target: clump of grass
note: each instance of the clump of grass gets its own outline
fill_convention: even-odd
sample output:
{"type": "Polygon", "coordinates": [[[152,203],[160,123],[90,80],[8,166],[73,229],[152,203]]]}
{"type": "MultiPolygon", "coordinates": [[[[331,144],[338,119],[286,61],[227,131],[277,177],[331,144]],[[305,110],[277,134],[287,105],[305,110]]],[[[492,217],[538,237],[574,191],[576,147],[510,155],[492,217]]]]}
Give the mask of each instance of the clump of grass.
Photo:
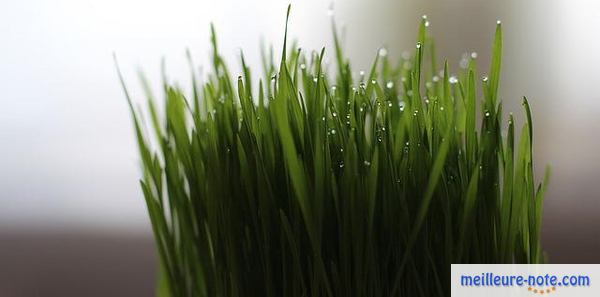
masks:
{"type": "Polygon", "coordinates": [[[420,23],[414,55],[393,64],[383,51],[377,56],[369,73],[355,77],[334,30],[336,73],[331,75],[323,69],[324,52],[308,54],[286,48],[286,37],[278,66],[265,54],[264,65],[265,76],[257,79],[241,56],[242,74],[235,80],[218,51],[216,35],[212,30],[213,72],[202,85],[192,73],[193,89],[189,96],[177,87],[164,81],[164,115],[149,92],[146,113],[136,109],[128,95],[145,175],[141,181],[161,261],[162,275],[159,292],[165,296],[448,296],[450,263],[536,263],[543,260],[539,239],[542,204],[546,181],[536,186],[532,166],[532,124],[529,103],[523,98],[526,119],[517,145],[512,114],[505,124],[498,96],[502,42],[501,24],[496,27],[489,77],[477,80],[475,58],[456,76],[451,76],[447,61],[439,70],[425,19],[420,23]],[[143,115],[150,118],[152,137],[146,134],[143,115]],[[484,95],[478,97],[478,85],[484,95]]]}

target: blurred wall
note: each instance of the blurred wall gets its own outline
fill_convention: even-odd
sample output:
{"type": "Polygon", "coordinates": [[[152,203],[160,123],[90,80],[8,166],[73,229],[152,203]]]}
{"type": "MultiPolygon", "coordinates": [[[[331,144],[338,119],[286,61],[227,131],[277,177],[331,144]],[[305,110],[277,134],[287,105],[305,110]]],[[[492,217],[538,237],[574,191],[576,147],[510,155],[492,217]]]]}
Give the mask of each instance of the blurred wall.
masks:
{"type": "MultiPolygon", "coordinates": [[[[139,167],[129,114],[113,67],[112,52],[116,53],[134,96],[142,99],[135,73],[141,67],[156,83],[161,58],[166,57],[168,77],[187,83],[188,66],[185,61],[185,49],[190,48],[196,63],[207,65],[209,50],[208,27],[211,20],[217,28],[222,53],[234,64],[242,47],[251,65],[258,69],[260,38],[280,49],[287,1],[267,0],[252,1],[146,0],[25,0],[0,2],[0,35],[3,39],[0,51],[0,202],[0,237],[0,256],[12,258],[8,246],[14,251],[33,244],[23,237],[7,246],[7,234],[31,234],[31,238],[39,238],[39,230],[52,230],[67,237],[82,238],[82,234],[104,234],[118,238],[127,237],[142,245],[151,246],[150,240],[143,241],[130,234],[149,236],[145,207],[138,187],[139,167]]],[[[456,70],[463,52],[478,52],[480,75],[486,72],[496,19],[503,20],[504,50],[501,95],[507,111],[513,111],[521,124],[521,96],[528,95],[534,114],[536,169],[540,178],[545,164],[552,164],[553,174],[544,211],[543,240],[552,262],[600,262],[598,233],[600,229],[598,190],[594,187],[600,182],[599,138],[594,136],[600,127],[597,83],[600,79],[600,42],[595,36],[600,30],[600,4],[590,0],[478,1],[474,0],[334,1],[292,1],[290,33],[306,49],[320,49],[323,44],[331,45],[330,7],[339,26],[343,28],[345,49],[359,68],[367,69],[381,44],[387,46],[392,57],[414,47],[416,27],[421,16],[427,13],[440,55],[448,58],[452,69],[456,70]]],[[[83,246],[75,242],[65,248],[94,250],[95,245],[83,246]]],[[[154,282],[154,271],[144,271],[147,282],[154,282]]]]}
{"type": "MultiPolygon", "coordinates": [[[[188,47],[199,65],[207,65],[209,52],[208,23],[213,22],[217,28],[221,51],[237,67],[241,48],[252,65],[259,69],[259,39],[272,43],[278,52],[281,45],[287,1],[270,0],[253,1],[137,0],[107,0],[103,1],[77,0],[27,0],[16,2],[2,2],[0,33],[4,40],[0,58],[0,79],[2,108],[0,112],[0,140],[3,144],[0,171],[3,205],[0,209],[0,226],[40,225],[67,228],[74,225],[113,229],[147,227],[144,205],[136,181],[140,175],[129,115],[116,76],[111,54],[116,52],[134,97],[141,99],[136,71],[142,69],[154,82],[158,82],[160,59],[165,57],[169,76],[187,85],[189,72],[184,53],[188,47]]],[[[505,20],[505,59],[502,91],[510,108],[518,111],[518,97],[524,94],[530,95],[539,117],[548,104],[537,104],[559,67],[547,63],[551,58],[545,38],[548,34],[551,10],[513,1],[512,5],[488,4],[472,0],[449,1],[334,1],[293,1],[289,34],[307,50],[317,50],[331,44],[330,7],[344,35],[344,45],[358,68],[368,69],[379,46],[386,45],[392,55],[399,56],[404,49],[413,49],[416,27],[422,14],[428,14],[432,24],[430,28],[437,41],[439,52],[447,57],[455,70],[463,51],[477,51],[485,70],[496,18],[505,20]]]]}

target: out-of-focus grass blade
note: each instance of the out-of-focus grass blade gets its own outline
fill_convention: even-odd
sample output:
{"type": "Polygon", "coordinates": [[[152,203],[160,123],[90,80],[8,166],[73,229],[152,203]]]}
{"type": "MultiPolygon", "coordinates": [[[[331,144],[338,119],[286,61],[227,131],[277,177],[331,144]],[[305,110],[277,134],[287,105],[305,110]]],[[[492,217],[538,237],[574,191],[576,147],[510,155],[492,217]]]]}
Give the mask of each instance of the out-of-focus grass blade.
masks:
{"type": "Polygon", "coordinates": [[[502,28],[501,23],[499,20],[497,23],[494,40],[492,47],[492,57],[490,69],[489,82],[489,92],[491,107],[496,106],[501,67],[502,45],[502,28]]]}

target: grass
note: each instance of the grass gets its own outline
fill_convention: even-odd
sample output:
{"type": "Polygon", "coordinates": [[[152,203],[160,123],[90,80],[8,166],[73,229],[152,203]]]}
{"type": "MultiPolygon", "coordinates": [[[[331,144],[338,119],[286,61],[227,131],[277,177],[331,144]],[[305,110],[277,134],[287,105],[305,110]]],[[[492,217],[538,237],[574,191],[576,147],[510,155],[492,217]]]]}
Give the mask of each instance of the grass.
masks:
{"type": "Polygon", "coordinates": [[[468,66],[453,77],[447,63],[437,66],[433,42],[427,32],[427,19],[421,21],[414,53],[394,63],[380,50],[369,73],[355,77],[334,28],[336,73],[326,73],[322,63],[325,52],[307,54],[288,48],[285,37],[280,63],[273,63],[273,55],[263,54],[264,77],[255,77],[241,55],[242,73],[236,80],[218,52],[216,35],[212,29],[212,73],[201,85],[192,72],[193,89],[190,94],[164,80],[164,106],[158,106],[145,79],[141,79],[148,92],[146,108],[136,108],[124,87],[133,117],[144,173],[141,182],[161,261],[159,296],[449,296],[450,263],[537,263],[543,261],[540,239],[541,211],[546,182],[535,184],[532,161],[533,128],[528,100],[522,98],[526,119],[517,141],[513,115],[504,118],[498,95],[502,46],[502,24],[496,26],[489,76],[479,80],[475,59],[469,59],[468,66]]]}

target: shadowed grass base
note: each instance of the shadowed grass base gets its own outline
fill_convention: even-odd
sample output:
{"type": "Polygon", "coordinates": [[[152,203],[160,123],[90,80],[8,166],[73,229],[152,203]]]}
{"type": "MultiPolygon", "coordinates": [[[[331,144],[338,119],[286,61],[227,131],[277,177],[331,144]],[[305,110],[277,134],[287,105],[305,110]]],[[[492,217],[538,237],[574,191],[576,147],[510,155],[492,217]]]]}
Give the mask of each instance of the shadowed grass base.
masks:
{"type": "Polygon", "coordinates": [[[546,183],[535,185],[532,162],[532,121],[527,99],[522,100],[527,119],[517,144],[512,114],[505,123],[498,98],[502,42],[500,22],[496,28],[489,77],[477,79],[475,58],[454,77],[445,62],[440,73],[425,17],[420,23],[415,53],[392,64],[385,50],[380,51],[369,73],[354,76],[349,61],[345,58],[334,26],[336,73],[330,74],[322,69],[324,52],[306,54],[283,47],[281,63],[274,64],[272,55],[263,55],[265,77],[255,77],[241,57],[243,73],[235,81],[219,53],[213,29],[213,70],[204,83],[199,83],[193,73],[193,90],[188,97],[181,89],[164,81],[164,106],[157,107],[147,83],[148,101],[144,112],[135,108],[128,94],[145,174],[141,182],[161,259],[162,274],[158,295],[171,296],[449,296],[450,263],[536,263],[543,260],[539,239],[543,196],[546,183]],[[143,118],[149,118],[150,131],[146,132],[143,118]]]}

